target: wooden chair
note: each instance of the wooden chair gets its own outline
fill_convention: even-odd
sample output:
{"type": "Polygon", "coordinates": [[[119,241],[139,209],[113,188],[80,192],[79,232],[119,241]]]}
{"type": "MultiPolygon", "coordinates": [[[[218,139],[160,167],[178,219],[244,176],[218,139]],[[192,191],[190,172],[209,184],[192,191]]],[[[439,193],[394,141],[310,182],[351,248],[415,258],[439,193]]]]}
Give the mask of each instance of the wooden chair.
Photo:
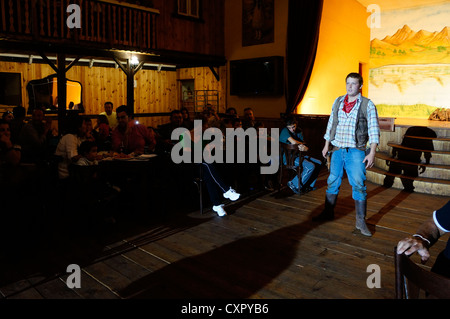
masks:
{"type": "Polygon", "coordinates": [[[395,246],[394,254],[395,258],[395,267],[396,299],[419,299],[421,289],[432,298],[446,299],[450,299],[450,279],[429,271],[421,267],[414,262],[407,256],[404,254],[397,254],[395,246]]]}
{"type": "Polygon", "coordinates": [[[205,214],[204,213],[203,206],[203,175],[202,166],[200,163],[198,170],[199,168],[199,173],[198,177],[194,177],[194,184],[196,184],[199,194],[199,207],[201,215],[205,214]]]}
{"type": "Polygon", "coordinates": [[[304,152],[302,152],[298,149],[298,145],[292,144],[280,143],[279,171],[279,176],[278,191],[280,191],[282,184],[283,174],[285,171],[289,172],[293,172],[297,174],[299,183],[298,187],[299,191],[302,187],[302,179],[301,177],[303,168],[302,164],[304,156],[304,152]],[[300,158],[298,167],[295,164],[295,160],[298,156],[300,158]]]}

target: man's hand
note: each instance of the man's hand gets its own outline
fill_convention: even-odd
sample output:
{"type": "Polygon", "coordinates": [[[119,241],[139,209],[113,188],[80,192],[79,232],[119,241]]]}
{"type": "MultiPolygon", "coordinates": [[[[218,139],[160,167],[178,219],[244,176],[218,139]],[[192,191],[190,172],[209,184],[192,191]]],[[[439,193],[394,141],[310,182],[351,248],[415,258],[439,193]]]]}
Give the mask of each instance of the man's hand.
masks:
{"type": "Polygon", "coordinates": [[[366,169],[369,168],[373,167],[375,159],[375,153],[370,152],[365,158],[364,157],[363,163],[366,163],[366,169]]]}
{"type": "Polygon", "coordinates": [[[404,253],[408,256],[416,252],[421,256],[421,259],[422,263],[426,263],[428,260],[430,256],[428,249],[421,238],[409,237],[400,241],[397,246],[397,253],[400,254],[404,253]]]}
{"type": "Polygon", "coordinates": [[[306,152],[308,151],[308,147],[306,145],[302,144],[298,144],[298,147],[301,152],[306,152]]]}
{"type": "Polygon", "coordinates": [[[324,158],[327,158],[327,154],[329,150],[329,143],[327,143],[329,142],[325,143],[325,145],[322,151],[322,154],[324,158]]]}
{"type": "Polygon", "coordinates": [[[376,152],[377,146],[377,144],[373,143],[370,146],[370,153],[364,157],[363,163],[366,163],[366,169],[369,168],[373,167],[375,159],[376,152]]]}

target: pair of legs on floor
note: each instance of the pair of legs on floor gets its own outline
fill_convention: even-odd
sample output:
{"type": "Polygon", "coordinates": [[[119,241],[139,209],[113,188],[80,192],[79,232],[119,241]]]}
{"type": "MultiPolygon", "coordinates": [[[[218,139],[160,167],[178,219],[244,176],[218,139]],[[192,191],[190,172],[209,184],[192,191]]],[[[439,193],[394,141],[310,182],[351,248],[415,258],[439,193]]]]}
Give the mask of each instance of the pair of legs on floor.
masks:
{"type": "Polygon", "coordinates": [[[330,220],[334,219],[334,209],[341,184],[344,172],[346,172],[349,182],[352,187],[352,197],[355,201],[356,217],[356,228],[360,230],[363,235],[368,236],[372,235],[365,222],[367,206],[367,196],[365,183],[366,179],[366,165],[363,161],[366,155],[364,151],[354,148],[339,149],[333,152],[331,159],[330,174],[327,181],[328,187],[326,192],[325,207],[324,211],[312,220],[319,221],[330,220]]]}
{"type": "MultiPolygon", "coordinates": [[[[299,179],[297,175],[288,183],[288,185],[294,193],[306,192],[309,190],[313,190],[319,173],[321,168],[322,163],[320,160],[313,158],[309,156],[304,156],[302,163],[302,176],[301,174],[302,189],[299,189],[299,179]]],[[[300,165],[298,156],[294,162],[296,166],[300,165]]]]}
{"type": "Polygon", "coordinates": [[[215,164],[211,164],[203,162],[200,167],[201,171],[202,178],[205,184],[211,201],[213,205],[213,210],[220,216],[226,215],[226,212],[223,207],[224,205],[222,204],[223,198],[229,199],[233,201],[237,200],[241,195],[237,193],[231,187],[224,182],[214,165],[215,164]]]}

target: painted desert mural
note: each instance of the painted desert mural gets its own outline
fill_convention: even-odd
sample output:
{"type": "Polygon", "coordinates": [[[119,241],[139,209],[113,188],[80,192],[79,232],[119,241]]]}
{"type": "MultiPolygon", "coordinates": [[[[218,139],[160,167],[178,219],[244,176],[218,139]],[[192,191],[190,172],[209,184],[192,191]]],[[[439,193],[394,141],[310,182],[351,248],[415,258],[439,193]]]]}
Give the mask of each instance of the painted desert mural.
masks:
{"type": "MultiPolygon", "coordinates": [[[[446,25],[437,26],[429,23],[433,18],[433,13],[440,14],[444,8],[450,15],[450,5],[444,5],[429,11],[428,24],[423,22],[424,26],[432,27],[436,30],[422,29],[414,29],[408,24],[401,25],[396,32],[379,38],[374,36],[371,42],[371,50],[369,68],[369,96],[377,106],[380,117],[402,117],[427,119],[437,108],[450,108],[450,27],[446,25]]],[[[408,16],[413,17],[415,12],[406,10],[403,17],[396,21],[407,21],[408,16]]],[[[382,30],[378,30],[378,36],[382,34],[382,30]]],[[[389,19],[387,19],[387,26],[389,26],[389,19]]],[[[410,20],[412,24],[416,20],[410,20]]]]}

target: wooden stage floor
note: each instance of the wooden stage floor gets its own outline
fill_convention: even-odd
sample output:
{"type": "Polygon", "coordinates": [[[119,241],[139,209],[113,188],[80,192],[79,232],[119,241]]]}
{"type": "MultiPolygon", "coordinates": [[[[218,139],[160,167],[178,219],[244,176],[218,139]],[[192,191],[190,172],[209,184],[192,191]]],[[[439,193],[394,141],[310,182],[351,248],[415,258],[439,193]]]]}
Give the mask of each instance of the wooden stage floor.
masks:
{"type": "MultiPolygon", "coordinates": [[[[227,206],[228,216],[221,218],[209,211],[202,215],[197,211],[140,223],[132,231],[120,229],[96,232],[73,241],[46,243],[44,248],[36,248],[31,241],[28,249],[15,249],[16,256],[2,256],[0,261],[3,269],[0,283],[0,297],[11,299],[116,299],[120,298],[185,299],[199,298],[266,299],[390,299],[395,298],[393,249],[399,240],[410,234],[438,208],[444,205],[450,198],[394,190],[368,183],[368,223],[375,236],[368,238],[354,232],[354,206],[348,181],[344,179],[336,210],[336,220],[320,224],[311,222],[311,217],[321,211],[325,194],[327,172],[323,172],[317,183],[318,189],[302,196],[294,195],[287,189],[274,193],[265,192],[244,198],[227,206]],[[68,288],[68,264],[78,264],[81,268],[80,288],[68,288]],[[373,271],[368,272],[369,265],[378,265],[381,272],[381,288],[369,288],[366,281],[373,271]]],[[[432,265],[439,251],[443,249],[448,238],[446,234],[431,250],[432,257],[427,266],[432,265]]]]}

